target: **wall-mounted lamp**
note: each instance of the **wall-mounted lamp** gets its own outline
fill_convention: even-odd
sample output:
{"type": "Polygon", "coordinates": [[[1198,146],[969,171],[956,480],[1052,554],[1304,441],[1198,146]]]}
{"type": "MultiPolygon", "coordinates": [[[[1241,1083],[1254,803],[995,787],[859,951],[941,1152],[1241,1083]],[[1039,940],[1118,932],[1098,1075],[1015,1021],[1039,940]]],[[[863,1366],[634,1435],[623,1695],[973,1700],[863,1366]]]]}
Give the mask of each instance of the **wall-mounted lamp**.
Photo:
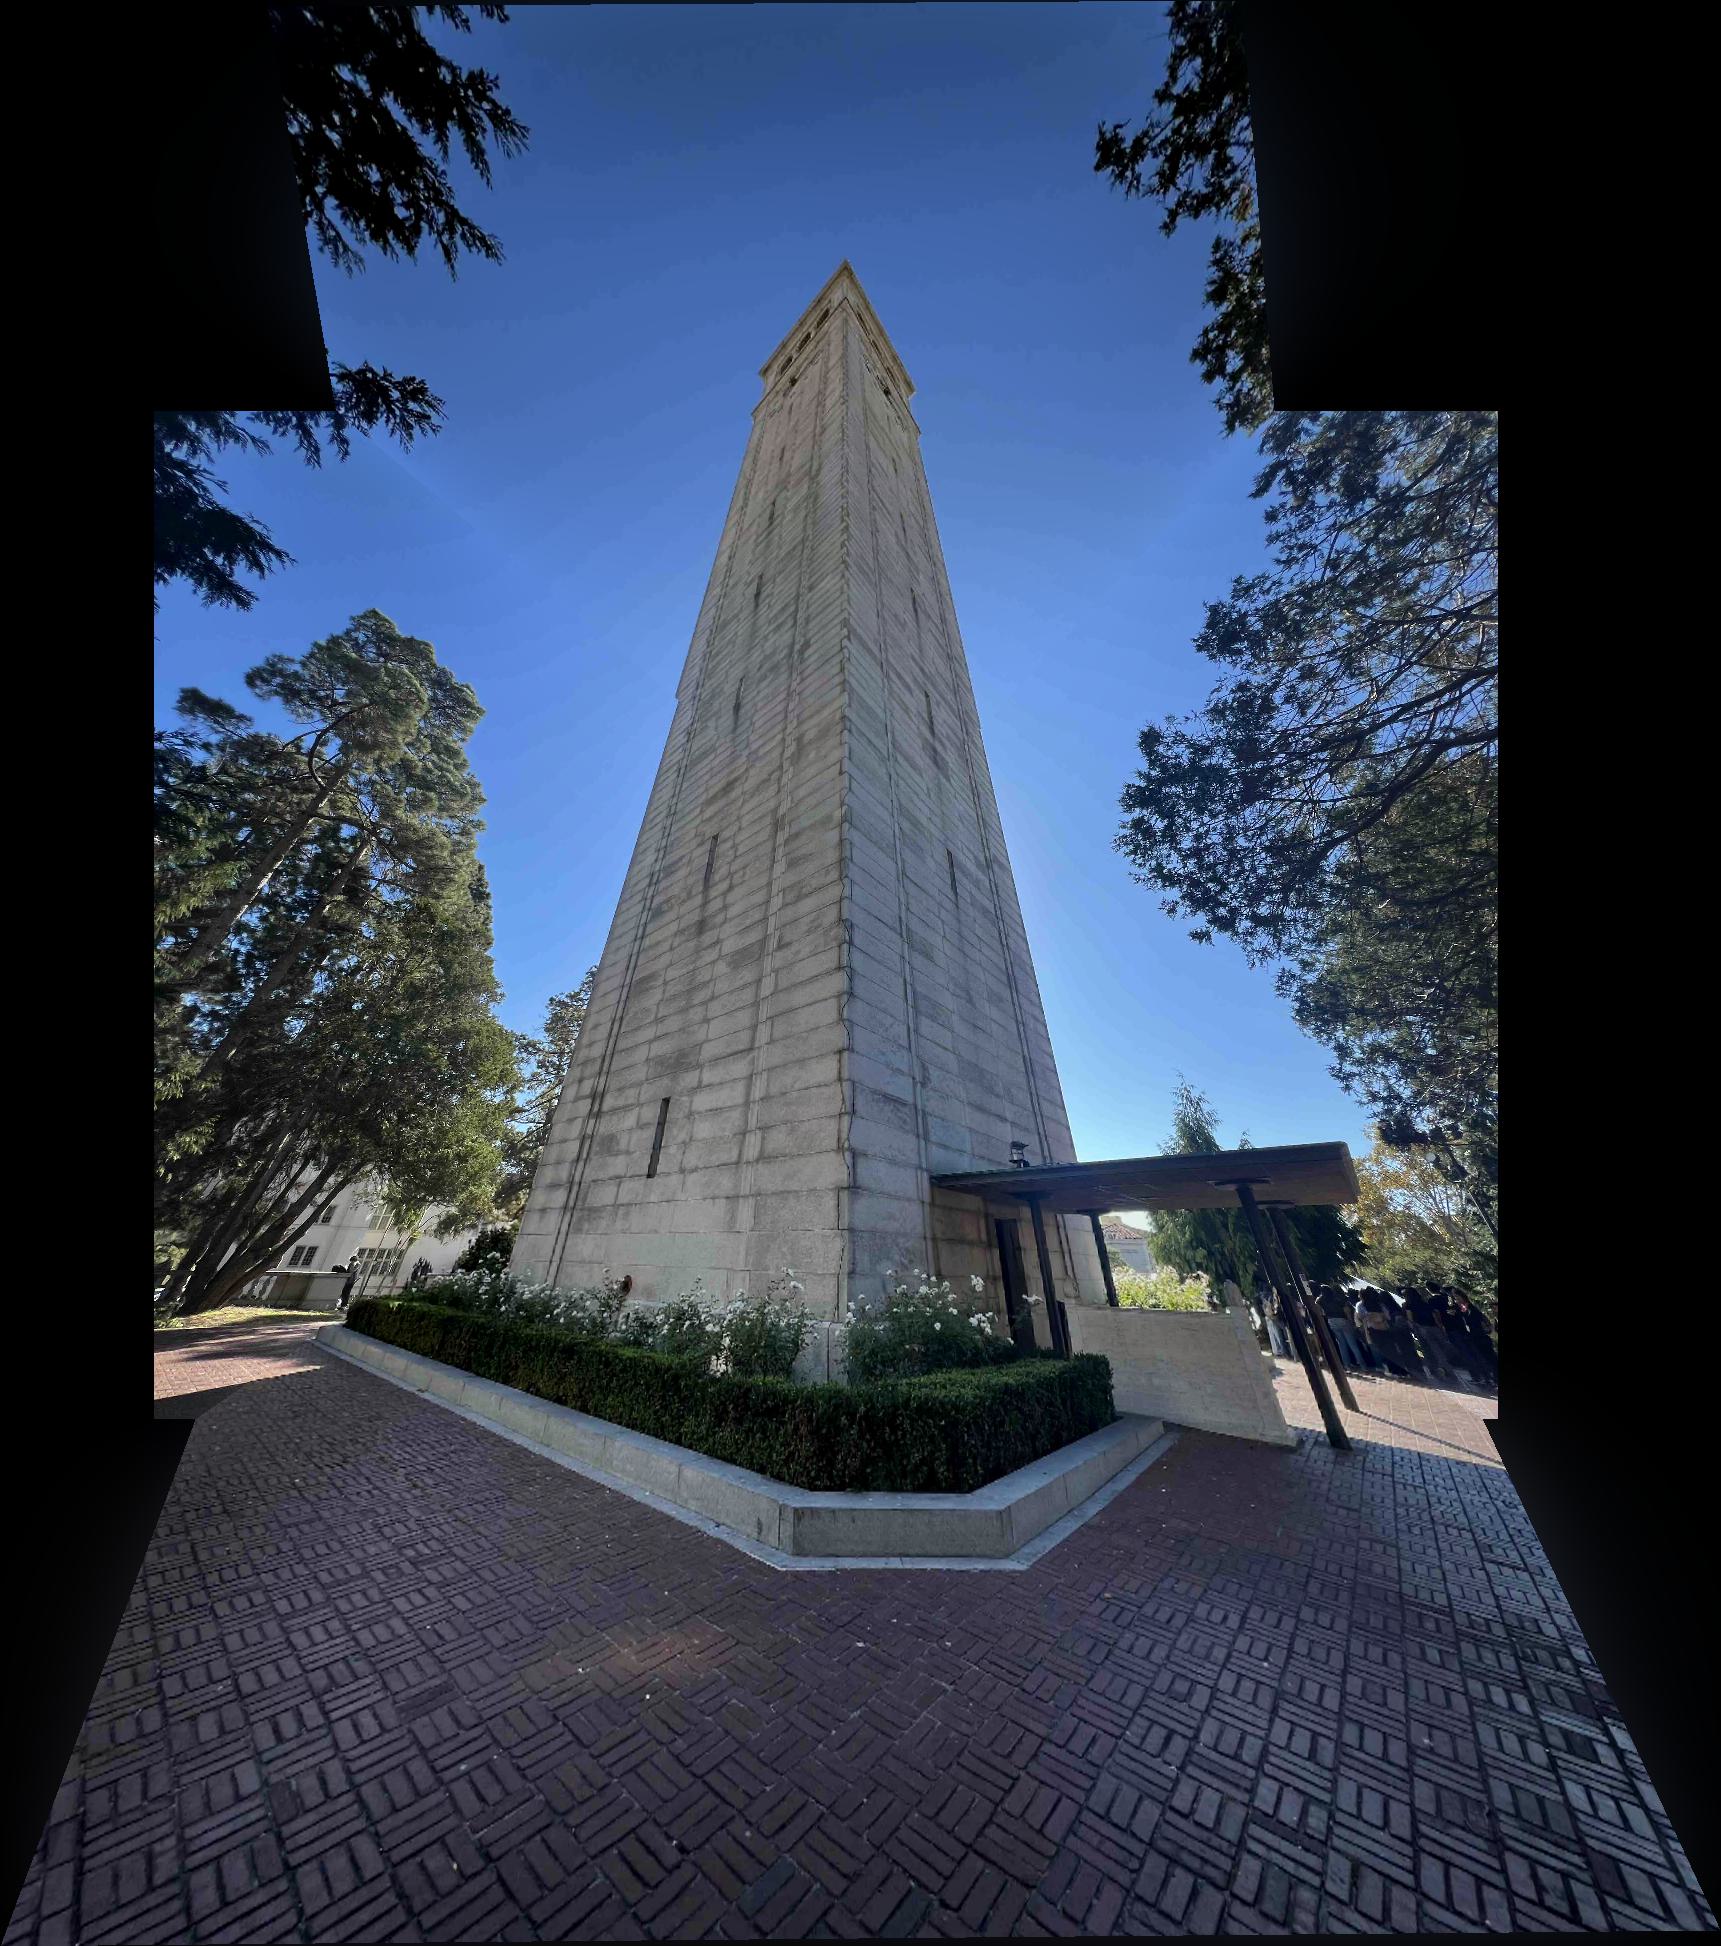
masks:
{"type": "Polygon", "coordinates": [[[1013,1141],[1010,1146],[1011,1156],[1011,1165],[1020,1168],[1029,1168],[1026,1143],[1021,1141],[1013,1141]]]}

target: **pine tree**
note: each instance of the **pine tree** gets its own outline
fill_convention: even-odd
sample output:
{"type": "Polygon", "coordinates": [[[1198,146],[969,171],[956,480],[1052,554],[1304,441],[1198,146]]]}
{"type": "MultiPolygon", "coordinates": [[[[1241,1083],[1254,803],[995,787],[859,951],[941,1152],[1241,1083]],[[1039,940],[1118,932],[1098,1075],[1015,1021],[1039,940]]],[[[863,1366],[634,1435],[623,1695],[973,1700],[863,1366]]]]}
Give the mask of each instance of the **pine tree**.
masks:
{"type": "Polygon", "coordinates": [[[473,693],[439,665],[431,647],[370,610],[299,658],[272,656],[248,674],[248,686],[306,728],[297,736],[264,733],[230,705],[189,691],[181,700],[182,727],[156,737],[156,1227],[182,1240],[168,1298],[182,1308],[207,1308],[298,1238],[330,1196],[362,1179],[412,1228],[428,1204],[467,1201],[494,1186],[516,1075],[512,1039],[495,1019],[488,893],[475,851],[482,799],[464,751],[480,713],[473,693]]]}

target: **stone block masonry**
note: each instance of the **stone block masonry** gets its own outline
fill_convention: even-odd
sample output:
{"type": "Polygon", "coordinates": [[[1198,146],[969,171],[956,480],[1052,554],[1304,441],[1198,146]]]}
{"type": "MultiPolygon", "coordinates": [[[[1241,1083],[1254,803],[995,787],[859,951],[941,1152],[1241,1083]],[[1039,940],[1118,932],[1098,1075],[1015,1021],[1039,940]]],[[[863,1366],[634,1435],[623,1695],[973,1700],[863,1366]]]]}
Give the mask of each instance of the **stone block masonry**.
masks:
{"type": "MultiPolygon", "coordinates": [[[[628,1273],[643,1300],[671,1298],[699,1279],[714,1295],[760,1289],[783,1264],[795,1267],[813,1315],[826,1318],[920,1267],[959,1283],[978,1273],[1001,1317],[1003,1282],[991,1211],[929,1189],[931,1174],[1007,1165],[1013,1140],[1047,1163],[1076,1160],[908,402],[914,388],[851,268],[842,265],[761,369],[765,384],[680,684],[670,732],[598,971],[587,1021],[521,1225],[514,1266],[565,1286],[628,1273]]],[[[1060,1296],[1103,1304],[1101,1271],[1085,1222],[1050,1222],[1060,1296]]]]}
{"type": "Polygon", "coordinates": [[[1229,1309],[1193,1314],[1137,1308],[1069,1307],[1073,1350],[1104,1355],[1112,1368],[1115,1401],[1120,1411],[1158,1415],[1182,1425],[1286,1448],[1297,1444],[1275,1395],[1271,1363],[1263,1356],[1238,1304],[1229,1309]]]}

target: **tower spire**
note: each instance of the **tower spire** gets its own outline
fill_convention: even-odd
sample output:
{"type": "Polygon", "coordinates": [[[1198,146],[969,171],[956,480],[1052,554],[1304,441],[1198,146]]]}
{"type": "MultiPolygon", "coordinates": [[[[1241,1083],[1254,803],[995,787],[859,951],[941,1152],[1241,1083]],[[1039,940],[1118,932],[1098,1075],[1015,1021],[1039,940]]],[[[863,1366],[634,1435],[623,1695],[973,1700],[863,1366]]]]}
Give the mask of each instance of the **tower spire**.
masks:
{"type": "MultiPolygon", "coordinates": [[[[591,996],[587,1018],[522,1220],[514,1264],[564,1286],[627,1273],[641,1298],[761,1288],[780,1267],[792,1265],[817,1316],[912,1270],[985,1278],[991,1301],[1001,1302],[1000,1215],[930,1188],[932,1174],[1005,1166],[1019,1141],[1043,1164],[1075,1159],[911,415],[913,382],[846,259],[808,303],[760,371],[764,384],[677,695],[677,708],[591,996]]],[[[1091,1236],[1053,1228],[1061,1292],[1104,1298],[1091,1236]]]]}

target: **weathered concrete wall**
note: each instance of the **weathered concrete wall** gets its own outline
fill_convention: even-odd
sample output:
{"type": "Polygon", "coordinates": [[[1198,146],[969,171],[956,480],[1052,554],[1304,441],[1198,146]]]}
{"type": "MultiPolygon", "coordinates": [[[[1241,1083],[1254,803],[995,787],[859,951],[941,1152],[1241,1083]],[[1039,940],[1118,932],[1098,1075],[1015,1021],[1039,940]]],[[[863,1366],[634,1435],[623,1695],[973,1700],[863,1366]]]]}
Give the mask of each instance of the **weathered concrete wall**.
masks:
{"type": "Polygon", "coordinates": [[[1230,1309],[1202,1314],[1127,1308],[1068,1307],[1073,1350],[1101,1353],[1112,1363],[1114,1401],[1120,1413],[1147,1413],[1177,1424],[1289,1447],[1295,1444],[1272,1389],[1269,1360],[1263,1358],[1240,1304],[1230,1309]]]}
{"type": "MultiPolygon", "coordinates": [[[[1049,1162],[1076,1160],[989,774],[901,366],[857,281],[845,265],[774,353],[678,693],[675,717],[599,970],[584,1032],[524,1216],[514,1264],[565,1285],[626,1271],[643,1298],[674,1296],[700,1276],[714,1293],[759,1288],[783,1264],[794,1266],[815,1316],[841,1316],[845,1300],[923,1267],[959,1283],[978,1273],[1001,1311],[1001,1270],[989,1216],[973,1199],[931,1195],[931,1173],[1007,1165],[1012,1139],[1049,1162]],[[669,1100],[655,1175],[647,1173],[663,1100],[669,1100]]],[[[1103,1279],[1086,1224],[1050,1225],[1059,1295],[1103,1303],[1103,1279]]]]}

